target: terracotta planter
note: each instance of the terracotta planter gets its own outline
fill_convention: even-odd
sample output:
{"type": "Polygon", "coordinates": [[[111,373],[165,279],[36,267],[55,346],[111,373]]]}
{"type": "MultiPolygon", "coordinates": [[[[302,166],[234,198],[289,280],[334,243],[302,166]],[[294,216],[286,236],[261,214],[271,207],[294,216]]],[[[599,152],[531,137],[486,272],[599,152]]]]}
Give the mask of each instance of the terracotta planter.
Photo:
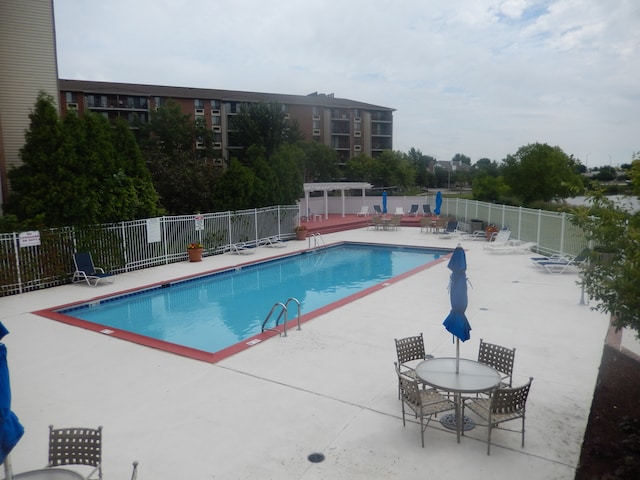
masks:
{"type": "Polygon", "coordinates": [[[306,240],[307,230],[299,230],[297,231],[296,232],[296,236],[297,240],[306,240]]]}
{"type": "Polygon", "coordinates": [[[198,262],[202,261],[202,257],[203,249],[188,249],[187,252],[188,254],[189,262],[198,262]]]}

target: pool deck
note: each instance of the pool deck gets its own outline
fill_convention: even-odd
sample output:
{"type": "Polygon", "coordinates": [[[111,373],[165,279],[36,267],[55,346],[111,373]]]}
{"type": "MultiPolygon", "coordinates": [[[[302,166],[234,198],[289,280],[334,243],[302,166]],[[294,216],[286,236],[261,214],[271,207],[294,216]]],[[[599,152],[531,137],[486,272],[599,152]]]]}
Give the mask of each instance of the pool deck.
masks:
{"type": "MultiPolygon", "coordinates": [[[[526,446],[521,449],[519,434],[495,430],[490,457],[486,453],[486,429],[478,425],[457,444],[455,434],[433,421],[425,433],[425,449],[421,448],[419,426],[410,422],[403,428],[393,363],[395,356],[394,339],[424,332],[427,352],[439,357],[455,355],[455,346],[442,324],[450,309],[447,287],[450,273],[445,262],[388,285],[374,293],[304,323],[301,331],[290,329],[287,338],[274,337],[216,363],[208,363],[146,347],[37,316],[34,311],[266,257],[307,247],[307,242],[291,241],[285,249],[258,248],[253,256],[225,254],[206,258],[200,263],[185,262],[118,275],[114,284],[98,286],[68,285],[0,299],[0,319],[11,332],[3,341],[8,347],[14,410],[27,431],[11,455],[14,473],[43,467],[47,460],[48,426],[104,426],[103,467],[105,479],[130,479],[132,461],[139,461],[138,479],[334,479],[411,478],[574,479],[609,321],[609,317],[581,304],[577,273],[549,275],[532,265],[529,254],[494,255],[483,249],[484,241],[460,241],[466,250],[470,283],[467,315],[472,326],[471,339],[460,345],[461,357],[476,359],[479,339],[516,348],[514,386],[535,377],[527,405],[526,446]],[[326,457],[322,463],[312,463],[306,458],[317,451],[326,457]]],[[[420,232],[418,227],[404,227],[394,232],[358,229],[323,235],[327,244],[345,240],[454,248],[458,241],[420,232]]]]}

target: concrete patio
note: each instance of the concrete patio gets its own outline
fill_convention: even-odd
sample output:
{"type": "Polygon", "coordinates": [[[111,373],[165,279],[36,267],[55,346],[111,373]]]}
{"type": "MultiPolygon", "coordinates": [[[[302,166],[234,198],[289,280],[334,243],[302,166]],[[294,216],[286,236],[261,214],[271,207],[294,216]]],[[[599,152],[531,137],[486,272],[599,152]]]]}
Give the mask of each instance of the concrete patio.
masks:
{"type": "MultiPolygon", "coordinates": [[[[527,405],[526,446],[520,449],[520,434],[495,431],[490,457],[486,455],[486,429],[478,425],[457,444],[455,434],[434,421],[425,433],[425,449],[420,446],[419,426],[410,422],[403,428],[393,363],[395,355],[394,339],[423,332],[428,353],[438,356],[455,356],[455,345],[441,323],[449,312],[448,272],[446,261],[312,320],[284,338],[275,337],[215,364],[197,361],[49,320],[29,312],[281,253],[261,246],[251,258],[228,254],[205,258],[202,263],[181,263],[118,275],[115,284],[99,286],[68,285],[0,299],[0,319],[11,332],[4,340],[8,348],[14,409],[27,432],[11,454],[14,473],[43,467],[47,460],[48,426],[104,426],[104,479],[130,479],[132,461],[139,461],[138,479],[320,479],[423,478],[573,479],[610,319],[582,304],[577,274],[548,275],[534,266],[527,255],[496,255],[483,250],[484,242],[461,241],[467,252],[469,288],[468,317],[472,326],[471,339],[460,346],[461,357],[476,359],[479,339],[516,348],[514,386],[535,377],[527,405]],[[307,457],[317,451],[326,457],[322,463],[311,463],[307,457]]],[[[324,235],[326,243],[347,240],[387,243],[454,247],[458,241],[423,233],[417,227],[404,227],[395,232],[360,229],[324,235]]],[[[307,242],[290,241],[287,250],[306,248],[307,242]]]]}

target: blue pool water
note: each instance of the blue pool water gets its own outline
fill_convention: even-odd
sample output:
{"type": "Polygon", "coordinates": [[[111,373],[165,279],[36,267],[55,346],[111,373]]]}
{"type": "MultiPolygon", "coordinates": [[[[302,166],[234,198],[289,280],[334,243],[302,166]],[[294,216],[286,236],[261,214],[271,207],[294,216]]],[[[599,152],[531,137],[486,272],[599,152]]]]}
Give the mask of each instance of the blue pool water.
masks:
{"type": "MultiPolygon", "coordinates": [[[[94,323],[193,348],[207,352],[216,352],[261,332],[263,322],[274,304],[294,297],[301,303],[303,315],[437,259],[450,251],[420,248],[351,244],[346,244],[315,250],[205,276],[164,285],[137,293],[124,295],[57,311],[62,313],[94,323]]],[[[295,308],[288,314],[291,321],[297,312],[295,308]]]]}

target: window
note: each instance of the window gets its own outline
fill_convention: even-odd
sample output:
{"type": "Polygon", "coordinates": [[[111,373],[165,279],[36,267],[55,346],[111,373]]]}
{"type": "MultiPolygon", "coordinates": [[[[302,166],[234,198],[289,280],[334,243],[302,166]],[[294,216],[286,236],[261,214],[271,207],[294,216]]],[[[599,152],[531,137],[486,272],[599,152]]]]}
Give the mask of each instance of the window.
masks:
{"type": "Polygon", "coordinates": [[[154,102],[156,109],[160,108],[164,105],[164,101],[163,97],[154,97],[154,102]]]}
{"type": "Polygon", "coordinates": [[[65,94],[65,98],[67,103],[77,103],[77,97],[76,93],[72,92],[66,92],[65,94]]]}
{"type": "Polygon", "coordinates": [[[194,99],[194,107],[197,109],[204,109],[204,100],[200,99],[194,99]]]}
{"type": "Polygon", "coordinates": [[[214,99],[210,100],[211,109],[213,110],[217,110],[219,111],[221,107],[220,100],[212,100],[214,99]]]}
{"type": "Polygon", "coordinates": [[[319,130],[320,128],[320,121],[313,121],[312,123],[312,127],[315,131],[316,129],[319,130]]]}

